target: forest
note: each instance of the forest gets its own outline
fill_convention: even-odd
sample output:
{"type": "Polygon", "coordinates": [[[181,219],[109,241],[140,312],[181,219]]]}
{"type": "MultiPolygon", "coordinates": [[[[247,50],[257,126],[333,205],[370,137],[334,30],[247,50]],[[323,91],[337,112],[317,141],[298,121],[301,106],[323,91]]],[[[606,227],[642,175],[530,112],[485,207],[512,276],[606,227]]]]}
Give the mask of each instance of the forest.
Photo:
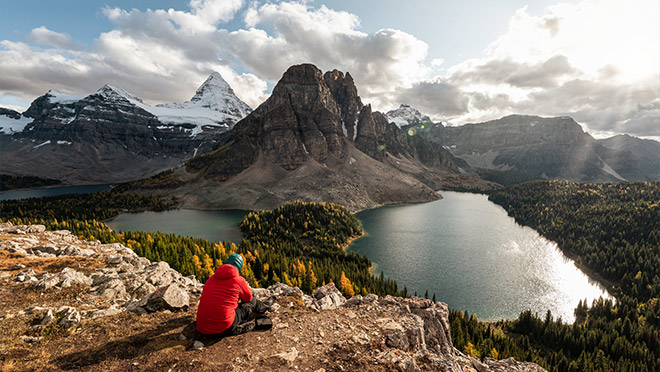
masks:
{"type": "Polygon", "coordinates": [[[496,352],[499,358],[513,357],[538,363],[551,371],[657,371],[660,366],[659,351],[658,272],[659,264],[658,223],[660,219],[660,182],[633,182],[588,184],[562,181],[535,181],[498,190],[491,193],[489,199],[500,205],[520,224],[532,227],[545,237],[556,242],[560,249],[588,273],[610,284],[608,290],[616,297],[616,302],[600,299],[591,303],[581,302],[575,310],[576,320],[575,324],[565,324],[548,312],[542,317],[529,311],[523,312],[516,320],[485,324],[466,313],[452,311],[450,318],[453,340],[456,347],[472,355],[484,357],[496,352]]]}
{"type": "MultiPolygon", "coordinates": [[[[575,310],[575,324],[567,324],[550,313],[540,314],[524,311],[517,319],[492,323],[480,322],[475,315],[456,310],[450,312],[451,335],[455,348],[477,357],[514,358],[536,362],[550,371],[657,371],[659,366],[658,257],[659,253],[658,234],[660,187],[659,182],[636,182],[588,184],[559,181],[535,181],[492,191],[489,199],[502,206],[518,223],[532,227],[551,240],[589,274],[607,283],[609,292],[615,296],[616,301],[600,299],[591,303],[581,302],[575,310]]],[[[362,235],[359,221],[343,207],[335,204],[297,202],[284,205],[274,210],[248,213],[240,225],[244,238],[240,245],[152,232],[114,232],[102,222],[123,212],[170,209],[176,206],[177,200],[165,196],[129,194],[117,188],[109,192],[0,202],[0,218],[17,224],[40,223],[51,229],[67,229],[84,239],[97,239],[105,243],[120,242],[150,260],[165,260],[178,271],[205,281],[230,253],[241,253],[246,260],[242,272],[252,286],[266,286],[279,281],[298,287],[307,293],[328,282],[334,282],[346,296],[370,293],[407,296],[407,289],[399,290],[395,282],[383,276],[372,276],[370,259],[344,250],[352,240],[362,235]]],[[[170,179],[171,175],[162,173],[158,179],[170,179]]]]}
{"type": "Polygon", "coordinates": [[[0,191],[12,190],[29,188],[33,188],[58,185],[61,184],[61,181],[53,179],[43,178],[32,176],[15,176],[4,174],[0,174],[0,191]]]}

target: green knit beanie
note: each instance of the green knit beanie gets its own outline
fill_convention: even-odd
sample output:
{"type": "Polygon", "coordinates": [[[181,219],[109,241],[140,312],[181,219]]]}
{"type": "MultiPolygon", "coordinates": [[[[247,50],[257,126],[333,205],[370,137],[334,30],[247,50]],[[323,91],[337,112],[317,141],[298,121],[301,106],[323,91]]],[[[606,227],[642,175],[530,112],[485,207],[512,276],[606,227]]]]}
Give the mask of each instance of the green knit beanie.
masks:
{"type": "Polygon", "coordinates": [[[231,254],[225,262],[225,264],[229,264],[235,266],[238,270],[240,272],[244,262],[243,257],[239,254],[231,254]]]}

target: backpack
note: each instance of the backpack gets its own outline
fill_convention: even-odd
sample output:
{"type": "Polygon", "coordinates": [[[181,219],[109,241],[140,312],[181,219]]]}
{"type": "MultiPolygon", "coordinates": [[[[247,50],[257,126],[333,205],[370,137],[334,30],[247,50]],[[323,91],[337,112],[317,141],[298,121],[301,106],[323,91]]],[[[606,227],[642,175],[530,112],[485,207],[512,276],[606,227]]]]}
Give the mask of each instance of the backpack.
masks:
{"type": "Polygon", "coordinates": [[[256,318],[255,321],[255,330],[269,330],[272,328],[273,324],[271,319],[265,316],[261,316],[263,317],[256,318]]]}

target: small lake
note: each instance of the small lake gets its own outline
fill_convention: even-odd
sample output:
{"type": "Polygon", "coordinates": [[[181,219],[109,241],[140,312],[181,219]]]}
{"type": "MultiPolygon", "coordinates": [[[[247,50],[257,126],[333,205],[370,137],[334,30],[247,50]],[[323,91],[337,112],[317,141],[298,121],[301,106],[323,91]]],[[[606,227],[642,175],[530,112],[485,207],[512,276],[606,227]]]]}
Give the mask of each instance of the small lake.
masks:
{"type": "Polygon", "coordinates": [[[111,184],[102,184],[100,185],[67,186],[50,187],[44,188],[23,190],[5,191],[0,193],[0,201],[5,200],[14,200],[50,196],[69,194],[81,194],[107,191],[111,189],[111,184]]]}
{"type": "Polygon", "coordinates": [[[357,213],[367,235],[350,246],[350,250],[367,255],[376,265],[374,274],[382,272],[397,281],[401,289],[405,284],[410,292],[423,296],[428,288],[430,298],[435,292],[437,300],[445,302],[452,308],[466,310],[477,315],[482,320],[515,319],[521,311],[529,309],[543,316],[548,309],[565,321],[574,322],[573,311],[581,299],[587,299],[589,303],[600,296],[609,297],[601,286],[592,281],[559,251],[555,243],[548,241],[531,228],[520,226],[499,206],[489,201],[485,195],[450,192],[440,192],[444,199],[428,203],[386,207],[357,213]]]}
{"type": "Polygon", "coordinates": [[[239,244],[243,237],[238,226],[248,212],[242,210],[207,211],[179,209],[169,211],[157,212],[125,213],[105,223],[116,231],[159,231],[165,233],[173,233],[184,236],[189,236],[214,241],[227,241],[239,244]]]}

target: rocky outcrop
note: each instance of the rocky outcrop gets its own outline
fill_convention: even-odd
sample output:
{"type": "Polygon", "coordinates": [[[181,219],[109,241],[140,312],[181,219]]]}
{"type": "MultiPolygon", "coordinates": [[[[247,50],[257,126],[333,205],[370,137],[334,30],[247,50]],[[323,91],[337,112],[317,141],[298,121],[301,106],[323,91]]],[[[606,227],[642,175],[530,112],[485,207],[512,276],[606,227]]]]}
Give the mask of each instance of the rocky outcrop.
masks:
{"type": "Polygon", "coordinates": [[[140,313],[144,313],[165,310],[175,310],[188,308],[190,295],[201,293],[201,284],[193,277],[185,277],[173,269],[165,262],[151,262],[147,259],[136,255],[132,250],[118,243],[108,244],[101,244],[97,241],[83,241],[72,235],[66,230],[46,231],[44,225],[14,226],[10,223],[0,223],[0,233],[11,238],[0,241],[0,249],[30,258],[50,259],[63,258],[74,258],[97,262],[103,266],[92,271],[82,272],[68,266],[56,272],[45,271],[38,273],[33,269],[17,266],[18,272],[12,275],[14,282],[32,286],[41,292],[57,291],[71,287],[79,288],[83,297],[90,303],[109,301],[118,306],[117,311],[107,311],[107,309],[85,309],[85,317],[97,317],[127,310],[140,313]]]}
{"type": "Polygon", "coordinates": [[[301,336],[296,346],[273,354],[271,358],[285,362],[291,368],[296,362],[303,363],[301,350],[309,350],[306,341],[322,345],[330,342],[337,351],[355,356],[354,365],[383,365],[390,369],[405,371],[434,370],[462,372],[467,371],[528,371],[541,372],[545,370],[536,364],[516,361],[512,358],[501,360],[486,358],[482,361],[464,354],[453,347],[450,334],[448,306],[444,303],[418,298],[381,297],[372,294],[365,296],[358,295],[346,300],[332,283],[317,289],[313,296],[307,296],[298,289],[279,283],[268,288],[255,290],[255,295],[262,300],[269,298],[286,299],[282,306],[278,305],[270,313],[274,320],[274,329],[288,334],[293,324],[303,322],[313,335],[307,341],[301,336]],[[289,309],[297,306],[291,299],[299,298],[300,304],[318,315],[305,316],[298,312],[296,317],[288,316],[289,309]]]}

